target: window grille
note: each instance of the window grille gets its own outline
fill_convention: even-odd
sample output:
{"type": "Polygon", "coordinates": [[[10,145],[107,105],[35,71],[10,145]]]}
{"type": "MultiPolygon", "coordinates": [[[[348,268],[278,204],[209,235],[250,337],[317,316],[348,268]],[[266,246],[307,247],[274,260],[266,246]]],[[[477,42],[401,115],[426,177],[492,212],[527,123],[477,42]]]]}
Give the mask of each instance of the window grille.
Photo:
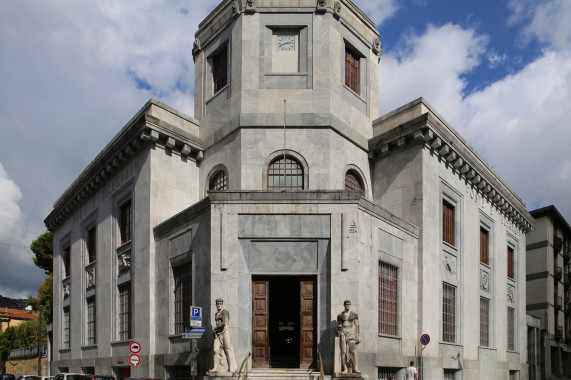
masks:
{"type": "Polygon", "coordinates": [[[96,340],[96,306],[95,297],[92,297],[87,300],[87,345],[93,345],[97,343],[96,340]]]}
{"type": "Polygon", "coordinates": [[[345,176],[345,189],[348,190],[359,191],[363,191],[363,187],[362,182],[359,175],[353,170],[348,170],[345,176]]]}
{"type": "Polygon", "coordinates": [[[219,170],[213,175],[211,180],[210,183],[209,190],[218,190],[222,191],[228,189],[227,180],[226,174],[224,170],[219,170]]]}
{"type": "Polygon", "coordinates": [[[388,380],[391,375],[396,380],[397,376],[398,371],[402,368],[392,367],[379,367],[378,370],[377,380],[388,380]]]}
{"type": "Polygon", "coordinates": [[[448,342],[455,342],[455,333],[456,329],[455,320],[455,292],[456,288],[454,286],[444,283],[443,288],[443,341],[448,342]]]}
{"type": "Polygon", "coordinates": [[[489,346],[489,305],[490,301],[488,299],[481,297],[480,300],[480,345],[487,347],[489,346]]]}
{"type": "Polygon", "coordinates": [[[189,366],[170,366],[172,367],[168,367],[169,376],[169,380],[191,380],[192,378],[191,371],[191,367],[189,366]]]}
{"type": "Polygon", "coordinates": [[[515,350],[515,310],[514,308],[508,307],[507,319],[507,349],[513,351],[515,350]]]}
{"type": "Polygon", "coordinates": [[[345,85],[355,92],[355,93],[359,94],[359,83],[360,79],[359,57],[350,50],[346,49],[345,53],[345,85]]]}
{"type": "Polygon", "coordinates": [[[267,173],[267,188],[270,190],[279,190],[283,189],[288,190],[302,190],[304,185],[303,170],[300,164],[295,160],[289,157],[286,157],[285,162],[283,156],[270,163],[267,173]]]}
{"type": "Polygon", "coordinates": [[[71,308],[67,307],[63,309],[63,327],[62,331],[63,333],[63,338],[62,340],[64,349],[69,348],[70,348],[70,309],[71,308]]]}
{"type": "Polygon", "coordinates": [[[131,292],[130,283],[119,287],[119,340],[127,340],[131,338],[130,313],[130,304],[131,292]]]}
{"type": "Polygon", "coordinates": [[[446,201],[443,201],[443,240],[450,245],[454,246],[455,242],[454,235],[454,220],[455,216],[454,213],[455,209],[453,205],[446,201]]]}
{"type": "Polygon", "coordinates": [[[455,370],[448,369],[444,369],[444,380],[453,380],[455,379],[455,375],[457,371],[455,370]]]}
{"type": "Polygon", "coordinates": [[[175,334],[179,334],[183,333],[190,322],[190,308],[192,304],[192,267],[191,263],[188,263],[173,269],[174,285],[174,308],[175,312],[174,321],[175,334]]]}
{"type": "Polygon", "coordinates": [[[398,271],[396,267],[384,263],[380,263],[379,272],[379,325],[379,334],[397,335],[397,318],[398,308],[397,275],[398,271]]]}

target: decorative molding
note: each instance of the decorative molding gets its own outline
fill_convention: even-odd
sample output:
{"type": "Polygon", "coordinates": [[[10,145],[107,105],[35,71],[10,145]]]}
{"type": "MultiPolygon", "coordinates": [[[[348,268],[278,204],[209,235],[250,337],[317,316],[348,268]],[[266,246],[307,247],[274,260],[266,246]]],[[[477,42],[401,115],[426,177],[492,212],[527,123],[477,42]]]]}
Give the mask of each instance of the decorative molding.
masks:
{"type": "Polygon", "coordinates": [[[245,13],[255,13],[256,9],[256,4],[255,0],[246,0],[246,7],[244,10],[245,13]]]}
{"type": "Polygon", "coordinates": [[[515,289],[513,286],[509,285],[508,284],[507,294],[507,298],[508,302],[513,303],[511,304],[515,303],[515,289]]]}
{"type": "Polygon", "coordinates": [[[485,198],[525,233],[531,231],[533,224],[533,220],[523,206],[518,207],[511,203],[517,201],[516,197],[512,197],[509,193],[504,196],[500,195],[504,192],[501,182],[492,171],[488,172],[480,166],[474,165],[474,160],[466,154],[470,150],[461,147],[462,141],[455,142],[436,126],[438,122],[430,113],[426,113],[409,122],[388,131],[370,140],[369,145],[369,158],[374,159],[378,157],[389,155],[405,146],[419,143],[423,144],[437,156],[442,157],[441,163],[446,165],[452,170],[463,176],[467,183],[485,198]],[[494,181],[489,180],[489,175],[494,181]]]}
{"type": "Polygon", "coordinates": [[[89,268],[91,269],[86,270],[86,290],[88,290],[95,287],[96,283],[96,278],[95,273],[96,275],[96,271],[95,267],[89,268]]]}
{"type": "Polygon", "coordinates": [[[129,270],[131,265],[130,260],[130,251],[131,253],[130,249],[129,251],[122,252],[118,254],[118,272],[121,273],[127,270],[129,270]]]}
{"type": "Polygon", "coordinates": [[[199,38],[195,38],[194,42],[193,43],[192,54],[194,62],[196,62],[196,57],[202,49],[201,44],[201,42],[199,38]]]}
{"type": "Polygon", "coordinates": [[[488,291],[490,286],[489,279],[489,273],[485,271],[481,270],[480,277],[481,277],[480,282],[480,286],[482,290],[488,291]]]}
{"type": "Polygon", "coordinates": [[[382,53],[381,43],[379,39],[380,38],[375,38],[373,41],[372,46],[372,52],[378,56],[379,63],[382,55],[382,53]]]}
{"type": "Polygon", "coordinates": [[[317,0],[316,9],[316,13],[326,13],[327,11],[327,0],[317,0]]]}
{"type": "Polygon", "coordinates": [[[342,6],[340,1],[336,1],[334,5],[334,16],[336,19],[340,19],[341,18],[341,14],[340,14],[342,6]]]}
{"type": "Polygon", "coordinates": [[[70,282],[68,278],[62,285],[63,295],[63,300],[66,300],[70,298],[70,282]]]}
{"type": "Polygon", "coordinates": [[[235,18],[241,14],[241,9],[240,4],[238,0],[234,0],[232,4],[232,13],[235,18]]]}

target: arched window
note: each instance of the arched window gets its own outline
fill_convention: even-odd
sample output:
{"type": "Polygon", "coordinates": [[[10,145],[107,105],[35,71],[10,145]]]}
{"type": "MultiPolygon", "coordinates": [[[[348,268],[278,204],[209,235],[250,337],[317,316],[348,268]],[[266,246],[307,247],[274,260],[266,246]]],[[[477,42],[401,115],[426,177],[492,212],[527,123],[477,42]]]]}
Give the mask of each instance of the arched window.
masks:
{"type": "Polygon", "coordinates": [[[300,163],[294,159],[286,156],[285,161],[283,156],[280,156],[269,164],[267,172],[267,189],[272,190],[302,190],[304,186],[304,176],[303,169],[300,163]]]}
{"type": "Polygon", "coordinates": [[[212,176],[210,181],[209,190],[216,190],[223,191],[228,189],[227,179],[226,172],[223,170],[219,170],[213,175],[212,176]]]}
{"type": "Polygon", "coordinates": [[[346,172],[345,179],[345,188],[346,190],[357,191],[363,191],[364,186],[360,176],[355,170],[349,170],[346,172]]]}

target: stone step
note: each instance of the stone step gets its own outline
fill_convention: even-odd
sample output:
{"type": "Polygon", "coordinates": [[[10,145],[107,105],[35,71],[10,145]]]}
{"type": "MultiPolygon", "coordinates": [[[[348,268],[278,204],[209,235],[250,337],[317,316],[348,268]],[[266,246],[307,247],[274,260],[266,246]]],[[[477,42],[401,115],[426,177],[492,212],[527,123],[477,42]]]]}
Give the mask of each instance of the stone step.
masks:
{"type": "MultiPolygon", "coordinates": [[[[256,380],[320,380],[320,374],[319,370],[305,369],[274,368],[262,369],[257,368],[247,372],[247,379],[256,380]]],[[[326,373],[323,378],[326,380],[331,380],[331,375],[326,373]]],[[[241,373],[239,379],[243,378],[241,373]]]]}

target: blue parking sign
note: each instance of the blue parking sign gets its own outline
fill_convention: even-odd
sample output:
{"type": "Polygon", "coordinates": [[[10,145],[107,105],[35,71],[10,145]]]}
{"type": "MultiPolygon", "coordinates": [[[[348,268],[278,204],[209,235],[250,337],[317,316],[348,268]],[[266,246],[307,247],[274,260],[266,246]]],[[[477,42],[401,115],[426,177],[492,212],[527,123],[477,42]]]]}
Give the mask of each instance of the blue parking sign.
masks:
{"type": "Polygon", "coordinates": [[[202,327],[202,309],[201,307],[191,306],[191,316],[190,325],[193,327],[202,327]]]}

